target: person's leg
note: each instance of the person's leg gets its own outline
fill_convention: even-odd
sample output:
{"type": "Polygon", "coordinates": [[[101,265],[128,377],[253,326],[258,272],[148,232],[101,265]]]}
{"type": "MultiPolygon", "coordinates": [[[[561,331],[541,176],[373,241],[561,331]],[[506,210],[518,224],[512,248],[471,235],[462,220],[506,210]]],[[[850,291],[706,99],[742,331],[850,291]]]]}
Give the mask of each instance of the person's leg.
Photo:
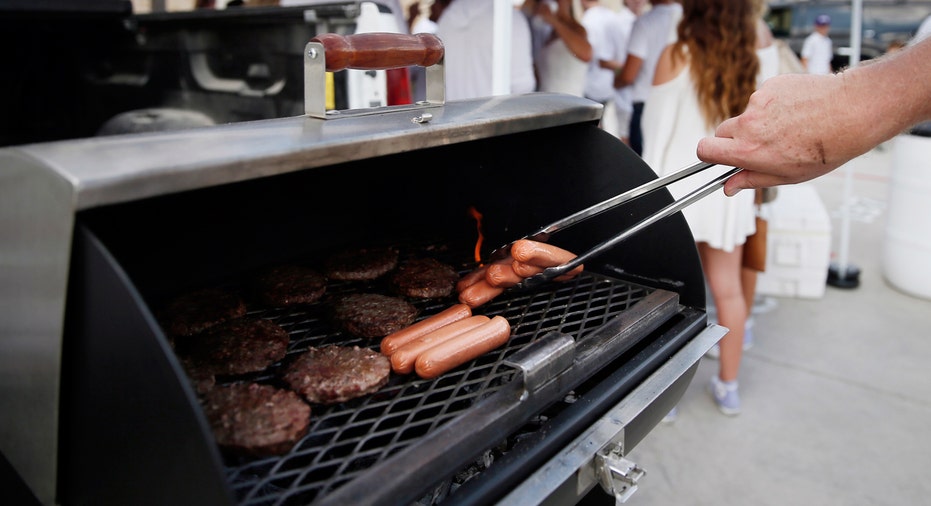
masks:
{"type": "Polygon", "coordinates": [[[741,279],[742,289],[747,309],[747,313],[748,319],[751,314],[755,299],[756,286],[758,275],[758,271],[743,267],[741,269],[741,279]]]}
{"type": "Polygon", "coordinates": [[[741,266],[742,246],[730,252],[712,248],[705,243],[699,243],[698,248],[706,278],[709,285],[717,312],[717,319],[719,324],[730,330],[720,341],[719,379],[726,382],[737,380],[741,360],[747,310],[741,283],[741,266]]]}
{"type": "Polygon", "coordinates": [[[745,329],[744,344],[743,348],[746,350],[753,345],[753,334],[751,330],[754,323],[754,319],[752,315],[752,311],[754,306],[757,281],[758,277],[758,271],[743,267],[741,270],[741,283],[746,306],[747,315],[745,329]]]}
{"type": "Polygon", "coordinates": [[[624,108],[615,102],[615,113],[616,119],[617,135],[624,144],[630,146],[630,126],[632,114],[632,110],[624,108]]]}
{"type": "Polygon", "coordinates": [[[641,120],[644,104],[643,102],[637,102],[633,104],[633,110],[630,123],[630,146],[637,154],[642,156],[643,140],[641,126],[641,120]]]}

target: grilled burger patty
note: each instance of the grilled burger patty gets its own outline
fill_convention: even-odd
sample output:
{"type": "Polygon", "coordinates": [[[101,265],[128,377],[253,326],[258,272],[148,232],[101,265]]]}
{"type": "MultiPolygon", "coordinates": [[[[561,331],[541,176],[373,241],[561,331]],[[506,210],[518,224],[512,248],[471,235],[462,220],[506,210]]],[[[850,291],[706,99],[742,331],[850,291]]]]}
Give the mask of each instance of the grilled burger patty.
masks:
{"type": "Polygon", "coordinates": [[[368,338],[379,338],[404,328],[413,323],[418,313],[417,308],[401,298],[378,294],[368,293],[346,295],[336,300],[332,306],[332,318],[337,326],[357,336],[368,338]]]}
{"type": "Polygon", "coordinates": [[[401,265],[392,275],[390,281],[395,292],[401,295],[414,298],[440,298],[448,296],[452,293],[459,278],[458,274],[453,267],[432,258],[420,258],[409,260],[401,265]]]}
{"type": "Polygon", "coordinates": [[[179,344],[178,351],[194,371],[199,372],[191,375],[197,377],[204,373],[224,375],[230,375],[261,371],[283,358],[286,354],[290,336],[282,327],[265,319],[246,317],[227,322],[213,327],[201,334],[179,344]]]}
{"type": "Polygon", "coordinates": [[[244,302],[238,294],[218,288],[208,288],[187,293],[173,299],[162,310],[159,318],[164,329],[171,336],[190,336],[201,332],[213,326],[245,315],[247,310],[244,302]]]}
{"type": "Polygon", "coordinates": [[[254,456],[271,456],[286,453],[308,432],[311,410],[310,406],[294,392],[256,383],[245,383],[213,387],[205,396],[203,403],[205,413],[219,446],[227,451],[254,456]]]}
{"type": "Polygon", "coordinates": [[[360,248],[342,251],[334,254],[325,261],[324,272],[329,279],[345,281],[351,281],[374,280],[386,274],[397,267],[400,252],[394,248],[386,247],[384,248],[360,248]]]}
{"type": "Polygon", "coordinates": [[[253,294],[258,301],[266,306],[277,307],[288,306],[298,304],[310,304],[316,302],[324,295],[326,287],[326,278],[316,270],[298,265],[283,265],[266,269],[253,278],[251,284],[253,294]]]}
{"type": "Polygon", "coordinates": [[[321,348],[311,348],[296,358],[287,368],[282,379],[294,390],[303,395],[310,403],[334,404],[374,392],[386,384],[390,374],[390,360],[380,353],[366,348],[329,345],[321,348]]]}

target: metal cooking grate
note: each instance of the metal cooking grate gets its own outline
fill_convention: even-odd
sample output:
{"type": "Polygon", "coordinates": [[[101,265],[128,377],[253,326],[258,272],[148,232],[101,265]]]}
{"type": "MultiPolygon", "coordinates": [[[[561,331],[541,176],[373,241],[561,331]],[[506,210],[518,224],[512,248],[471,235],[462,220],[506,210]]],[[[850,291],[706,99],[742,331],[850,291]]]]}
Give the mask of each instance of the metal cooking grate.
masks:
{"type": "MultiPolygon", "coordinates": [[[[512,328],[512,337],[506,345],[436,379],[423,381],[414,375],[402,376],[393,374],[388,384],[376,393],[333,406],[312,405],[310,433],[284,456],[255,459],[227,457],[226,472],[237,501],[243,505],[277,505],[308,504],[351,481],[362,472],[412,444],[444,423],[468,410],[475,402],[494,393],[512,379],[514,370],[503,363],[506,358],[549,331],[557,331],[578,337],[602,325],[650,293],[652,289],[586,272],[569,282],[548,284],[544,289],[526,292],[506,292],[491,302],[474,310],[475,314],[506,317],[512,328]]],[[[291,341],[287,357],[280,363],[259,374],[247,377],[228,378],[227,382],[249,380],[284,386],[276,379],[283,363],[308,348],[332,344],[365,346],[378,350],[379,341],[363,339],[335,330],[326,317],[326,299],[317,304],[300,308],[251,311],[251,315],[273,320],[290,332],[291,341]]],[[[386,291],[378,284],[328,284],[328,296],[367,291],[386,291]]],[[[420,309],[421,317],[434,314],[455,303],[455,299],[411,301],[420,309]]]]}

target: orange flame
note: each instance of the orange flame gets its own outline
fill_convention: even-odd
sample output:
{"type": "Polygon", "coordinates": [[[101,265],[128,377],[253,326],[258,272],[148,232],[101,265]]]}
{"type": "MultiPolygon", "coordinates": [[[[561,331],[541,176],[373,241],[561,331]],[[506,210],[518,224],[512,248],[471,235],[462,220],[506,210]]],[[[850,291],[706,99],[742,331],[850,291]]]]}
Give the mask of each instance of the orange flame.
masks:
{"type": "Polygon", "coordinates": [[[477,238],[474,251],[474,255],[475,261],[481,265],[481,247],[484,240],[484,236],[482,230],[482,219],[483,215],[473,206],[470,206],[468,211],[471,217],[476,220],[477,238]]]}

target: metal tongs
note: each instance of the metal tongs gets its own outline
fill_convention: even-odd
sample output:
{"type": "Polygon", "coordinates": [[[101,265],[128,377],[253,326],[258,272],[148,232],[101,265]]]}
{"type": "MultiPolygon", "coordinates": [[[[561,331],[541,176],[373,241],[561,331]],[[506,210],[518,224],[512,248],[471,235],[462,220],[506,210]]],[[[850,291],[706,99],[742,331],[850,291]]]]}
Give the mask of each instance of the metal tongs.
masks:
{"type": "MultiPolygon", "coordinates": [[[[564,264],[546,269],[540,273],[526,278],[516,285],[518,289],[533,288],[572,270],[613,247],[649,226],[681,210],[704,197],[723,187],[725,181],[742,169],[733,168],[678,200],[675,201],[620,233],[564,264]]],[[[556,233],[625,203],[714,166],[714,164],[701,162],[661,177],[549,224],[534,232],[493,250],[489,258],[489,263],[510,256],[510,249],[516,240],[525,239],[541,242],[546,242],[556,233]]]]}

